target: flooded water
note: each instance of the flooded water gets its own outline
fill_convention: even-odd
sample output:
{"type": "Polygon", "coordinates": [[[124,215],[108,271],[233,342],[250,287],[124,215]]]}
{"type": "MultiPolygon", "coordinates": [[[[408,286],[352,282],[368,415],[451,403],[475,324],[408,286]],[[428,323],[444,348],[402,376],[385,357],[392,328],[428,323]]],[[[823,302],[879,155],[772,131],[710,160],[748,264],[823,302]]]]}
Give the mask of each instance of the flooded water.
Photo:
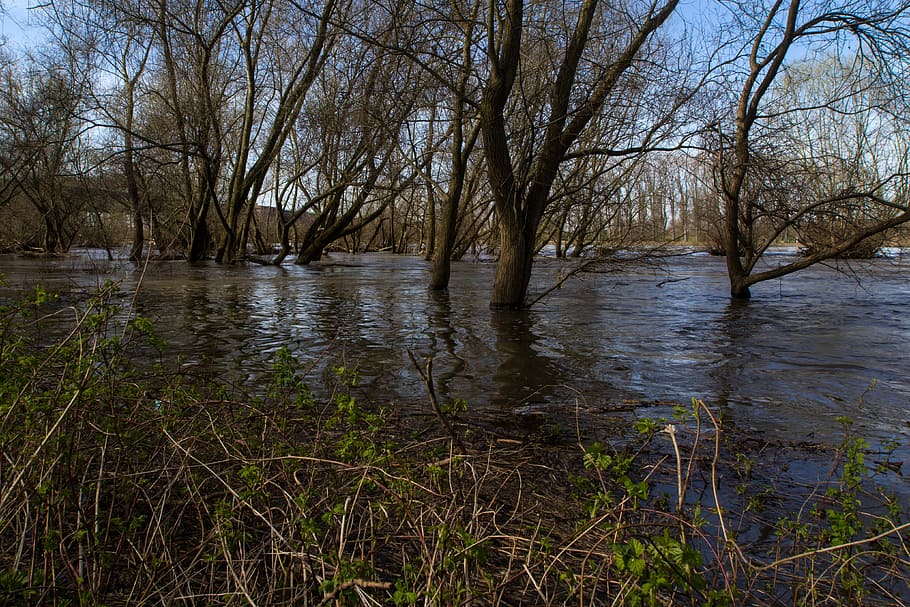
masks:
{"type": "MultiPolygon", "coordinates": [[[[314,384],[334,365],[357,368],[371,397],[403,407],[425,407],[424,387],[406,355],[409,348],[419,357],[432,356],[438,391],[446,398],[462,398],[488,419],[564,417],[568,424],[579,407],[591,417],[632,410],[660,416],[697,396],[738,426],[781,441],[836,442],[840,435],[837,416],[849,416],[872,441],[901,440],[898,460],[910,456],[910,258],[897,258],[855,262],[847,273],[823,266],[755,287],[750,302],[730,302],[722,259],[701,255],[675,256],[653,264],[634,263],[616,273],[578,275],[526,313],[490,312],[488,304],[494,266],[486,263],[455,263],[449,294],[428,293],[429,265],[419,258],[384,255],[334,255],[314,266],[237,267],[171,262],[152,264],[142,272],[125,263],[78,257],[47,261],[0,255],[0,271],[8,280],[3,295],[39,281],[49,290],[82,294],[109,280],[121,281],[122,305],[151,320],[184,365],[211,370],[232,381],[255,382],[276,350],[283,346],[313,365],[314,384]]],[[[558,260],[542,260],[536,267],[531,291],[546,289],[567,266],[558,260]]],[[[767,257],[771,265],[787,257],[784,253],[767,257]]]]}

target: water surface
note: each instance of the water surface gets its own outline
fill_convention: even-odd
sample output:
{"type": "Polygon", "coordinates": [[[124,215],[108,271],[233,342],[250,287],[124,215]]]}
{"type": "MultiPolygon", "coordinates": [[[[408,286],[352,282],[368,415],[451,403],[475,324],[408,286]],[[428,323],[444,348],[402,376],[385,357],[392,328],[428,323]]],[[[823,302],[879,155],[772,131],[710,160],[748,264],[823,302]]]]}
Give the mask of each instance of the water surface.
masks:
{"type": "MultiPolygon", "coordinates": [[[[37,282],[72,296],[87,293],[108,280],[120,281],[123,308],[150,319],[184,365],[205,368],[233,381],[255,383],[276,350],[284,346],[313,366],[313,382],[340,363],[358,370],[371,396],[405,409],[425,406],[424,389],[406,354],[409,349],[419,357],[432,356],[437,387],[443,398],[463,398],[488,420],[551,417],[572,424],[581,408],[589,419],[631,410],[650,415],[670,412],[673,404],[701,398],[739,427],[782,441],[836,442],[840,436],[839,415],[857,419],[857,429],[877,442],[890,438],[910,442],[910,314],[910,259],[896,258],[855,262],[848,268],[816,267],[785,279],[756,286],[750,302],[730,302],[722,259],[703,255],[674,256],[655,263],[633,263],[619,272],[578,275],[526,313],[492,312],[487,308],[494,267],[488,263],[456,263],[449,293],[428,293],[429,265],[419,258],[388,255],[334,255],[312,266],[224,266],[178,262],[153,263],[142,269],[84,254],[52,261],[0,255],[0,272],[8,278],[5,295],[37,282]]],[[[547,258],[537,263],[531,291],[547,289],[567,265],[547,258]]],[[[766,258],[770,265],[787,259],[787,252],[766,258]]],[[[898,457],[906,460],[910,450],[903,444],[898,457]]]]}

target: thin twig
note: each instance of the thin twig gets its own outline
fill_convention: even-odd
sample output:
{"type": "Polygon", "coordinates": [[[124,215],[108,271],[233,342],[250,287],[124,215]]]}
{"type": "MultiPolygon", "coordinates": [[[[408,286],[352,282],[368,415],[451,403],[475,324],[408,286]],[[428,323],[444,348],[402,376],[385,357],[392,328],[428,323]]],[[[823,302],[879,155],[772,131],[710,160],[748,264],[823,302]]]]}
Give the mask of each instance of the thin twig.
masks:
{"type": "Polygon", "coordinates": [[[442,410],[439,404],[434,385],[432,374],[432,357],[428,357],[426,361],[425,368],[421,368],[415,356],[412,351],[408,349],[408,356],[421,378],[427,391],[431,407],[434,413],[445,430],[459,449],[462,454],[466,454],[467,450],[451,424],[442,410]]]}
{"type": "Polygon", "coordinates": [[[391,589],[392,585],[386,582],[376,582],[367,580],[355,579],[344,582],[339,585],[330,593],[326,595],[318,605],[322,607],[329,604],[332,601],[340,594],[348,589],[356,587],[364,589],[376,589],[387,590],[391,589]]]}
{"type": "Polygon", "coordinates": [[[776,568],[783,564],[822,554],[839,551],[848,548],[860,546],[878,541],[895,534],[898,534],[905,530],[910,529],[910,522],[908,522],[873,536],[841,544],[834,545],[808,551],[786,557],[765,565],[757,566],[747,560],[750,568],[757,572],[760,572],[776,568]]]}
{"type": "Polygon", "coordinates": [[[560,277],[553,285],[527,302],[523,307],[530,308],[554,291],[560,289],[564,283],[577,274],[594,265],[605,262],[604,258],[598,257],[590,259],[579,264],[568,272],[560,277]]]}
{"type": "Polygon", "coordinates": [[[669,435],[672,443],[675,455],[676,461],[677,489],[678,493],[677,506],[677,513],[681,513],[684,505],[685,492],[683,484],[681,455],[676,438],[676,427],[672,424],[667,424],[663,431],[669,435]]]}

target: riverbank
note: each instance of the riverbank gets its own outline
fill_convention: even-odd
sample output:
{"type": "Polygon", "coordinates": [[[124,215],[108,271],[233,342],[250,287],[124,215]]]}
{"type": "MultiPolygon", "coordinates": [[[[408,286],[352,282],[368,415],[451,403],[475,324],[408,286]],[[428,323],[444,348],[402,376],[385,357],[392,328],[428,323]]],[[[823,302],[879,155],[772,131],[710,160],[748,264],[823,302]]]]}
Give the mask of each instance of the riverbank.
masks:
{"type": "Polygon", "coordinates": [[[269,372],[254,388],[163,363],[153,370],[132,364],[133,351],[167,350],[148,321],[139,317],[111,332],[115,309],[103,294],[75,312],[70,332],[51,346],[32,344],[24,327],[41,319],[53,296],[39,291],[30,299],[3,308],[0,347],[0,443],[2,447],[0,510],[0,596],[4,604],[250,604],[254,605],[579,604],[677,605],[896,604],[910,596],[906,506],[890,498],[885,487],[901,469],[886,453],[871,454],[845,418],[839,447],[767,441],[719,420],[711,407],[697,401],[666,417],[617,417],[595,437],[586,429],[538,425],[533,432],[496,431],[472,413],[469,404],[435,395],[432,371],[426,377],[426,407],[406,412],[372,397],[355,370],[337,365],[317,398],[307,366],[284,348],[275,351],[269,372]],[[813,457],[828,462],[830,479],[807,486],[799,478],[799,464],[813,457]]]}

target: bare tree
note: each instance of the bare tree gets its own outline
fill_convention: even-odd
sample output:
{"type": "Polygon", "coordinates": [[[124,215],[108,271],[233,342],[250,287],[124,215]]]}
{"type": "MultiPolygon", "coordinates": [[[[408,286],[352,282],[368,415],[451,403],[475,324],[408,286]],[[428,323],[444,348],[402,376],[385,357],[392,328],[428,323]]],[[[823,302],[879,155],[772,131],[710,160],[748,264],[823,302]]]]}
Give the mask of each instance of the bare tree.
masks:
{"type": "MultiPolygon", "coordinates": [[[[461,41],[460,56],[454,64],[458,66],[453,80],[451,92],[453,101],[450,120],[451,138],[448,169],[449,175],[438,229],[439,239],[432,256],[433,262],[430,287],[434,291],[448,288],[451,272],[451,263],[456,244],[459,211],[463,205],[465,183],[469,168],[469,160],[479,136],[480,124],[476,114],[472,116],[472,99],[473,56],[477,31],[476,23],[480,7],[480,0],[476,0],[467,7],[466,13],[460,13],[456,10],[449,21],[457,28],[461,41]]],[[[461,9],[453,2],[453,7],[461,9]]]]}
{"type": "Polygon", "coordinates": [[[180,235],[188,261],[201,260],[212,249],[213,237],[209,221],[210,212],[214,209],[225,224],[219,203],[219,184],[225,163],[225,125],[230,124],[232,109],[229,104],[239,59],[225,43],[234,20],[243,8],[243,2],[214,5],[203,0],[155,0],[152,15],[157,47],[154,75],[157,103],[144,109],[154,111],[158,116],[147,116],[147,126],[155,123],[156,131],[145,130],[147,139],[155,142],[163,163],[176,168],[177,186],[174,190],[181,200],[182,211],[180,235]]]}
{"type": "Polygon", "coordinates": [[[535,39],[530,32],[539,26],[543,17],[552,19],[544,4],[527,6],[520,0],[508,0],[503,4],[491,2],[488,9],[486,51],[490,68],[481,103],[482,135],[489,176],[500,225],[500,257],[495,276],[491,302],[491,308],[521,308],[525,303],[539,227],[550,199],[550,192],[562,163],[570,149],[593,118],[623,86],[623,77],[632,68],[651,37],[670,16],[678,4],[677,0],[643,5],[640,14],[632,16],[633,6],[622,12],[608,10],[596,0],[583,0],[574,15],[556,13],[565,26],[561,35],[535,39]],[[527,81],[547,97],[524,107],[530,119],[523,142],[508,128],[507,109],[525,89],[527,81]],[[550,59],[550,65],[526,65],[521,58],[535,42],[542,48],[534,57],[550,59]],[[602,54],[593,59],[588,55],[595,41],[602,54]],[[552,81],[545,78],[547,72],[556,74],[552,81]],[[521,83],[516,92],[516,80],[521,83]]]}
{"type": "Polygon", "coordinates": [[[59,0],[53,3],[53,11],[48,11],[46,24],[51,30],[58,45],[74,52],[81,50],[91,57],[97,74],[86,92],[92,121],[116,133],[120,140],[109,152],[108,160],[119,160],[125,191],[121,197],[114,191],[109,192],[112,198],[121,200],[130,212],[133,231],[129,258],[137,263],[143,256],[146,235],[145,227],[150,218],[148,214],[149,197],[142,186],[138,157],[140,145],[137,141],[137,98],[141,93],[143,80],[153,49],[153,30],[148,16],[139,4],[124,0],[109,2],[74,0],[59,0]]]}
{"type": "Polygon", "coordinates": [[[231,262],[245,254],[253,211],[276,159],[292,131],[306,101],[307,94],[322,69],[337,38],[336,28],[333,24],[341,11],[336,0],[327,0],[320,5],[308,6],[298,5],[297,11],[283,16],[278,14],[282,7],[276,0],[247,2],[231,26],[243,61],[244,93],[239,132],[236,136],[226,194],[224,234],[216,257],[218,261],[231,262]],[[271,20],[285,26],[271,27],[271,20]],[[280,80],[273,78],[277,73],[284,77],[280,80]]]}
{"type": "Polygon", "coordinates": [[[805,119],[816,121],[819,115],[856,116],[872,111],[880,112],[877,121],[890,114],[894,119],[901,114],[910,38],[906,23],[910,6],[904,2],[806,2],[778,0],[769,4],[726,2],[738,24],[748,33],[739,75],[740,88],[731,118],[716,123],[715,148],[717,183],[723,202],[723,246],[733,298],[749,298],[752,284],[777,278],[845,253],[866,239],[910,220],[910,207],[906,198],[899,195],[907,176],[904,160],[888,165],[882,156],[873,157],[864,145],[830,155],[813,147],[820,143],[816,135],[800,126],[805,119]],[[756,265],[769,246],[790,228],[798,231],[824,217],[842,216],[852,209],[874,207],[885,212],[864,212],[862,222],[846,222],[841,233],[829,232],[834,238],[796,261],[756,273],[756,265]],[[841,62],[840,82],[835,86],[815,91],[807,97],[794,96],[782,82],[795,75],[793,56],[802,57],[813,50],[841,62]],[[790,144],[795,132],[806,138],[796,151],[790,144]]]}
{"type": "MultiPolygon", "coordinates": [[[[271,263],[281,263],[290,252],[289,232],[292,226],[307,216],[295,262],[303,264],[319,259],[327,246],[340,239],[358,232],[383,215],[390,204],[405,190],[414,186],[424,168],[409,163],[403,152],[402,131],[420,96],[420,90],[413,85],[414,66],[405,57],[364,41],[367,36],[347,36],[333,46],[325,68],[317,77],[303,107],[293,135],[289,140],[293,171],[282,178],[289,184],[284,199],[296,200],[294,207],[281,214],[281,250],[271,263]]],[[[400,17],[392,10],[389,20],[372,23],[375,16],[363,14],[363,27],[371,26],[377,39],[395,36],[400,17]]],[[[396,10],[403,10],[404,5],[399,3],[396,10]]]]}
{"type": "Polygon", "coordinates": [[[565,161],[551,195],[551,203],[544,220],[544,228],[537,241],[540,247],[552,242],[557,257],[578,257],[595,245],[594,252],[601,253],[629,243],[629,236],[633,231],[630,225],[632,185],[641,174],[644,155],[629,157],[627,162],[616,162],[616,159],[600,155],[587,155],[565,161]]]}
{"type": "Polygon", "coordinates": [[[3,76],[4,81],[0,96],[0,121],[3,150],[0,160],[4,175],[4,189],[7,196],[20,195],[37,212],[42,229],[39,245],[46,253],[65,253],[73,243],[83,222],[82,212],[86,203],[83,179],[89,168],[86,164],[84,133],[85,125],[81,118],[85,84],[71,59],[64,54],[47,54],[39,59],[29,58],[23,71],[9,65],[3,76]]]}

